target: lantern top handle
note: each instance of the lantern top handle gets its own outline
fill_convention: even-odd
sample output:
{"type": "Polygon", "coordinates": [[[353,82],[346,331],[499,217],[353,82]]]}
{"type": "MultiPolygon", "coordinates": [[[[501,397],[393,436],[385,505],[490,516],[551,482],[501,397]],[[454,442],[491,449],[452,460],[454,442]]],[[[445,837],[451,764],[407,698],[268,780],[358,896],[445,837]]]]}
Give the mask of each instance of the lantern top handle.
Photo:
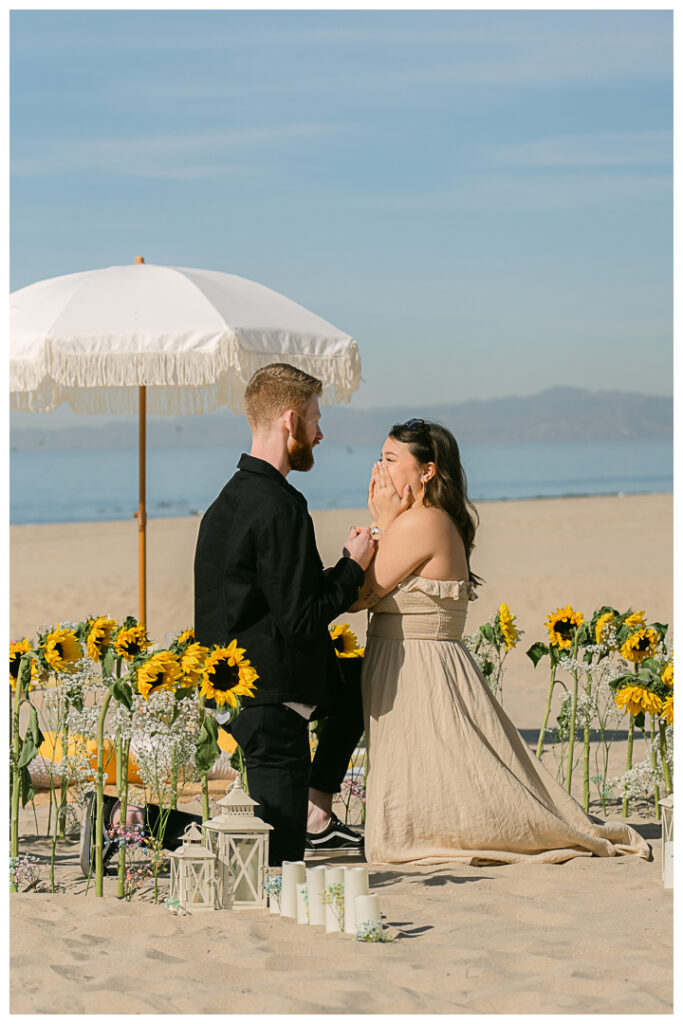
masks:
{"type": "Polygon", "coordinates": [[[191,843],[203,843],[203,834],[195,822],[191,822],[185,829],[183,833],[184,838],[184,842],[191,843]]]}
{"type": "Polygon", "coordinates": [[[226,790],[226,794],[218,803],[222,809],[222,813],[250,815],[254,815],[253,808],[257,805],[257,801],[253,800],[244,790],[242,784],[241,777],[238,775],[230,789],[226,790]]]}

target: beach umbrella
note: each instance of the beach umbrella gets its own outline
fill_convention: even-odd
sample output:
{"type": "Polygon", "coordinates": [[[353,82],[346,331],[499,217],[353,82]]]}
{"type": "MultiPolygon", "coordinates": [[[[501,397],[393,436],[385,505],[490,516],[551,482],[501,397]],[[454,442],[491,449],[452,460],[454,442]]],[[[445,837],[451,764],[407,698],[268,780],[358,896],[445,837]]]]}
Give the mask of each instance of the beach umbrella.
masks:
{"type": "Polygon", "coordinates": [[[323,402],[347,401],[360,384],[360,360],[357,344],[351,337],[288,298],[260,284],[232,274],[208,270],[150,265],[139,256],[134,265],[110,267],[50,278],[14,291],[10,296],[10,408],[46,413],[64,402],[78,413],[139,413],[139,502],[138,507],[139,619],[146,622],[146,414],[208,413],[224,406],[241,413],[245,386],[254,371],[271,362],[288,362],[324,381],[323,402]]]}

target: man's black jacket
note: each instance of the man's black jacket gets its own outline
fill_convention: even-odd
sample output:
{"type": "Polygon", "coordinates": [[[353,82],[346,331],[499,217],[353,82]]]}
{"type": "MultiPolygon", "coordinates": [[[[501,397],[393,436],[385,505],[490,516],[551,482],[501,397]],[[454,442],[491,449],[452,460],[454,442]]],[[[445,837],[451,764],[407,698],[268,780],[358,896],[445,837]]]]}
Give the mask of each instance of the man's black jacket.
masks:
{"type": "Polygon", "coordinates": [[[365,573],[351,558],[342,557],[326,575],[316,546],[313,525],[305,499],[271,464],[243,453],[236,472],[202,518],[195,555],[195,636],[205,646],[228,644],[234,637],[259,675],[254,698],[245,698],[245,705],[293,701],[316,705],[320,714],[326,713],[339,699],[343,683],[328,630],[329,623],[355,601],[365,573]]]}

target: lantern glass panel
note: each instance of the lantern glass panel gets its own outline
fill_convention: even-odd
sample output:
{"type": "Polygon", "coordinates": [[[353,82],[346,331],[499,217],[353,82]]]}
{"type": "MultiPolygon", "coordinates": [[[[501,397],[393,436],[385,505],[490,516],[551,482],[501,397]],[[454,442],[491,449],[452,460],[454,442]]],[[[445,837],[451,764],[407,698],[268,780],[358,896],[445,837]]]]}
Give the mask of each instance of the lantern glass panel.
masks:
{"type": "Polygon", "coordinates": [[[228,908],[232,906],[233,898],[233,883],[228,862],[224,852],[229,843],[226,836],[211,829],[206,829],[205,833],[207,846],[216,856],[217,890],[218,905],[223,908],[228,908]]]}
{"type": "Polygon", "coordinates": [[[230,870],[235,880],[234,899],[240,902],[248,902],[252,903],[258,900],[260,864],[259,852],[261,845],[260,837],[234,837],[230,857],[230,870]]]}

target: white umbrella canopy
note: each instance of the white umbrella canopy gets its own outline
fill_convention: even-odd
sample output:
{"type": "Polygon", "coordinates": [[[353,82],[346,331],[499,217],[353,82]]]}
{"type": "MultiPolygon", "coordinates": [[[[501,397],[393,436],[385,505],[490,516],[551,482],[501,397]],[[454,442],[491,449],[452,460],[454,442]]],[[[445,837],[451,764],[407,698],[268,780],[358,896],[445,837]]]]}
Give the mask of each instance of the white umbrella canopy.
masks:
{"type": "Polygon", "coordinates": [[[256,370],[272,362],[287,362],[323,380],[323,402],[348,402],[361,381],[360,357],[356,340],[283,295],[248,279],[217,271],[149,265],[139,256],[135,265],[117,266],[55,277],[22,288],[10,294],[10,408],[45,413],[66,402],[76,413],[139,413],[139,503],[137,512],[139,543],[139,620],[146,621],[146,414],[208,413],[224,406],[242,412],[245,384],[256,370]]]}
{"type": "Polygon", "coordinates": [[[237,412],[242,411],[244,386],[255,370],[271,362],[286,361],[322,379],[325,401],[347,401],[360,384],[360,360],[357,344],[351,337],[283,295],[243,277],[209,270],[155,266],[142,263],[81,272],[41,281],[10,293],[10,408],[46,412],[65,402],[78,412],[135,412],[138,407],[136,387],[148,386],[147,409],[152,413],[210,412],[226,405],[237,412]]]}

